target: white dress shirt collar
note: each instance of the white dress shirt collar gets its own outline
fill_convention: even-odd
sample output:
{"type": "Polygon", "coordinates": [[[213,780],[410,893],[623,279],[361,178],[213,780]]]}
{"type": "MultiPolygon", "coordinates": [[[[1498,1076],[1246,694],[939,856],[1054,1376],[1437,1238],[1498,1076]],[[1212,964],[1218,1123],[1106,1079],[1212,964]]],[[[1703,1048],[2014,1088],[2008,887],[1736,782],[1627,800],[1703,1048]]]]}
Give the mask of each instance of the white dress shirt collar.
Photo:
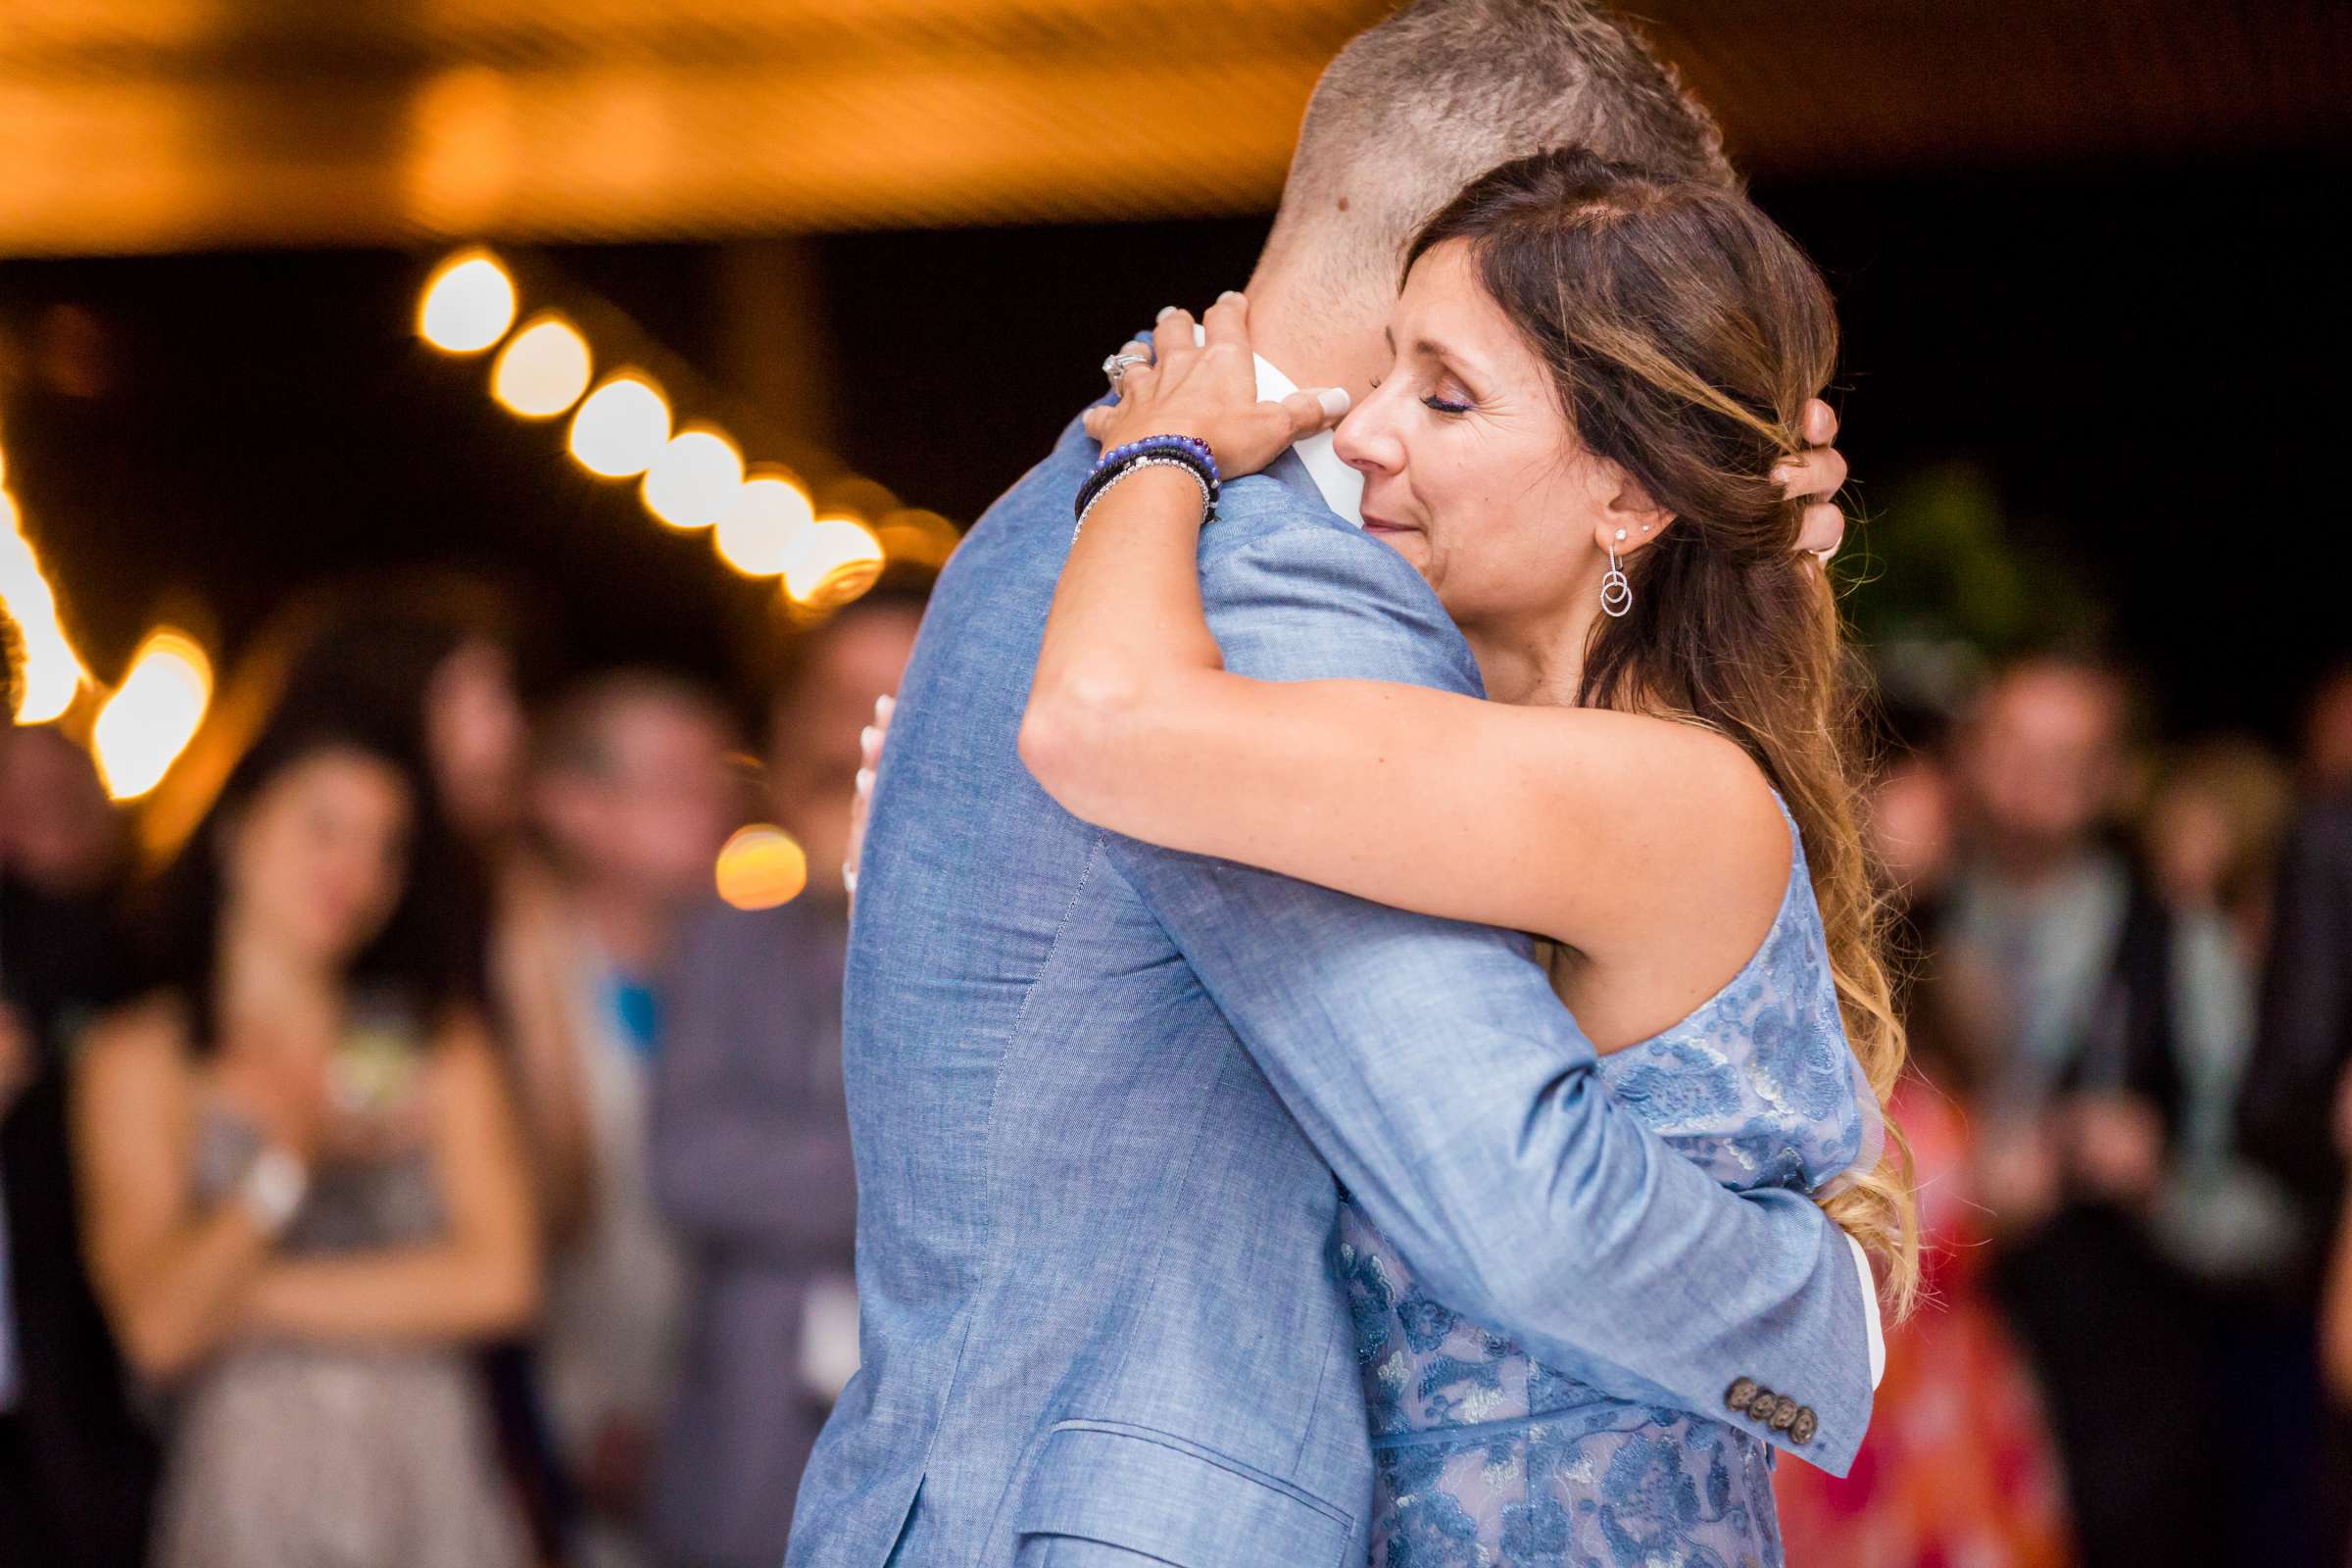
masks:
{"type": "MultiPolygon", "coordinates": [[[[1362,476],[1338,456],[1332,432],[1326,431],[1296,444],[1293,449],[1331,511],[1354,526],[1361,527],[1362,476]]],[[[1259,400],[1276,402],[1298,390],[1297,384],[1262,356],[1254,357],[1259,400]]]]}

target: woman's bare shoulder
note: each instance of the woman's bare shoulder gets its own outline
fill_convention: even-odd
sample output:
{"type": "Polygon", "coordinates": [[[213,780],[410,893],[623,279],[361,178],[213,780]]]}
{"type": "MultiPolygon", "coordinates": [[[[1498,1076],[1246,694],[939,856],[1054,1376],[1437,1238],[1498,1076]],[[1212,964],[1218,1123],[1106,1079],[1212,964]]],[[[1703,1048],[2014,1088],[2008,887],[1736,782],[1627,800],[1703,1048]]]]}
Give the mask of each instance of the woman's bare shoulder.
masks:
{"type": "Polygon", "coordinates": [[[165,1068],[183,1073],[193,1037],[193,1014],[185,998],[170,990],[156,990],[131,998],[101,1013],[90,1025],[75,1058],[84,1071],[151,1073],[165,1068]]]}

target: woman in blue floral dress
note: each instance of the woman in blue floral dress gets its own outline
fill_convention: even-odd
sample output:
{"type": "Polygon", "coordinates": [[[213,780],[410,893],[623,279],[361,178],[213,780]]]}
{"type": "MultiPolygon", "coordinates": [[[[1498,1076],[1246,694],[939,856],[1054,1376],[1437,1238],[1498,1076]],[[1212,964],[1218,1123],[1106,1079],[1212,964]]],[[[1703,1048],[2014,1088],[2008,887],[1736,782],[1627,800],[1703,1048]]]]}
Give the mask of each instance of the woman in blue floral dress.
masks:
{"type": "MultiPolygon", "coordinates": [[[[1845,653],[1825,562],[1841,524],[1819,495],[1835,421],[1815,398],[1835,365],[1836,325],[1827,288],[1794,245],[1736,190],[1649,174],[1568,150],[1507,164],[1467,187],[1410,246],[1384,373],[1346,361],[1310,324],[1359,281],[1273,272],[1253,341],[1250,299],[1229,294],[1197,324],[1179,310],[1115,359],[1119,397],[1087,416],[1106,449],[1047,626],[1020,747],[1039,783],[1078,817],[1171,848],[1243,861],[1422,912],[1532,933],[1595,1055],[1561,1063],[1562,1094],[1605,1092],[1726,1186],[1810,1194],[1879,1261],[1882,1293],[1900,1305],[1917,1270],[1908,1191],[1880,1115],[1903,1060],[1860,836],[1845,653]],[[1229,566],[1211,522],[1219,480],[1255,472],[1343,414],[1335,452],[1361,478],[1360,524],[1427,581],[1474,658],[1487,699],[1363,679],[1263,683],[1226,671],[1198,577],[1229,566]],[[1256,388],[1275,364],[1296,383],[1361,380],[1262,403],[1256,388]]],[[[1332,1264],[1354,1305],[1379,1480],[1370,1535],[1379,1568],[1779,1564],[1764,1428],[1802,1452],[1813,1412],[1752,1385],[1724,1391],[1747,1425],[1636,1396],[1645,1388],[1604,1366],[1556,1370],[1417,1289],[1409,1264],[1345,1206],[1332,1264]]],[[[1360,501],[1312,445],[1274,483],[1311,483],[1349,521],[1360,501]]],[[[1279,541],[1300,558],[1363,545],[1318,523],[1279,541]]]]}

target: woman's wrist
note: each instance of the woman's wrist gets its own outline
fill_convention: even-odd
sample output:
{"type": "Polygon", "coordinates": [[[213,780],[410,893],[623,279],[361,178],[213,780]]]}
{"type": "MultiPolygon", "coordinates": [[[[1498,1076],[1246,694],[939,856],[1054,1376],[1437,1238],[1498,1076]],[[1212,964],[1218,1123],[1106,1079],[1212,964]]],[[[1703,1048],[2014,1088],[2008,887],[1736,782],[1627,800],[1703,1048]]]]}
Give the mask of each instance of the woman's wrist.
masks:
{"type": "Polygon", "coordinates": [[[1081,488],[1074,502],[1077,525],[1081,530],[1096,506],[1118,484],[1152,467],[1181,468],[1197,483],[1200,502],[1200,522],[1204,523],[1213,518],[1222,483],[1213,451],[1206,442],[1197,437],[1174,433],[1159,433],[1119,445],[1105,452],[1081,488]]]}
{"type": "Polygon", "coordinates": [[[265,1143],[256,1151],[236,1184],[234,1198],[256,1228],[272,1241],[282,1234],[300,1208],[310,1185],[310,1170],[300,1158],[280,1147],[265,1143]]]}

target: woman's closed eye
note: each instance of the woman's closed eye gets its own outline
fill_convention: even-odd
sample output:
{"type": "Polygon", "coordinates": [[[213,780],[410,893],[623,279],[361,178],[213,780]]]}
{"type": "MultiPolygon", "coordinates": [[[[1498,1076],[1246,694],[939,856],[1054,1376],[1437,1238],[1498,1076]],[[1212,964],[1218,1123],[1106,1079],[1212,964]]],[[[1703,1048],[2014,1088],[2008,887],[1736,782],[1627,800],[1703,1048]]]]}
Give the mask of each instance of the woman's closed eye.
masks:
{"type": "Polygon", "coordinates": [[[1423,396],[1420,400],[1425,407],[1438,414],[1448,416],[1459,416],[1472,412],[1473,404],[1466,401],[1453,401],[1433,392],[1423,396]]]}

